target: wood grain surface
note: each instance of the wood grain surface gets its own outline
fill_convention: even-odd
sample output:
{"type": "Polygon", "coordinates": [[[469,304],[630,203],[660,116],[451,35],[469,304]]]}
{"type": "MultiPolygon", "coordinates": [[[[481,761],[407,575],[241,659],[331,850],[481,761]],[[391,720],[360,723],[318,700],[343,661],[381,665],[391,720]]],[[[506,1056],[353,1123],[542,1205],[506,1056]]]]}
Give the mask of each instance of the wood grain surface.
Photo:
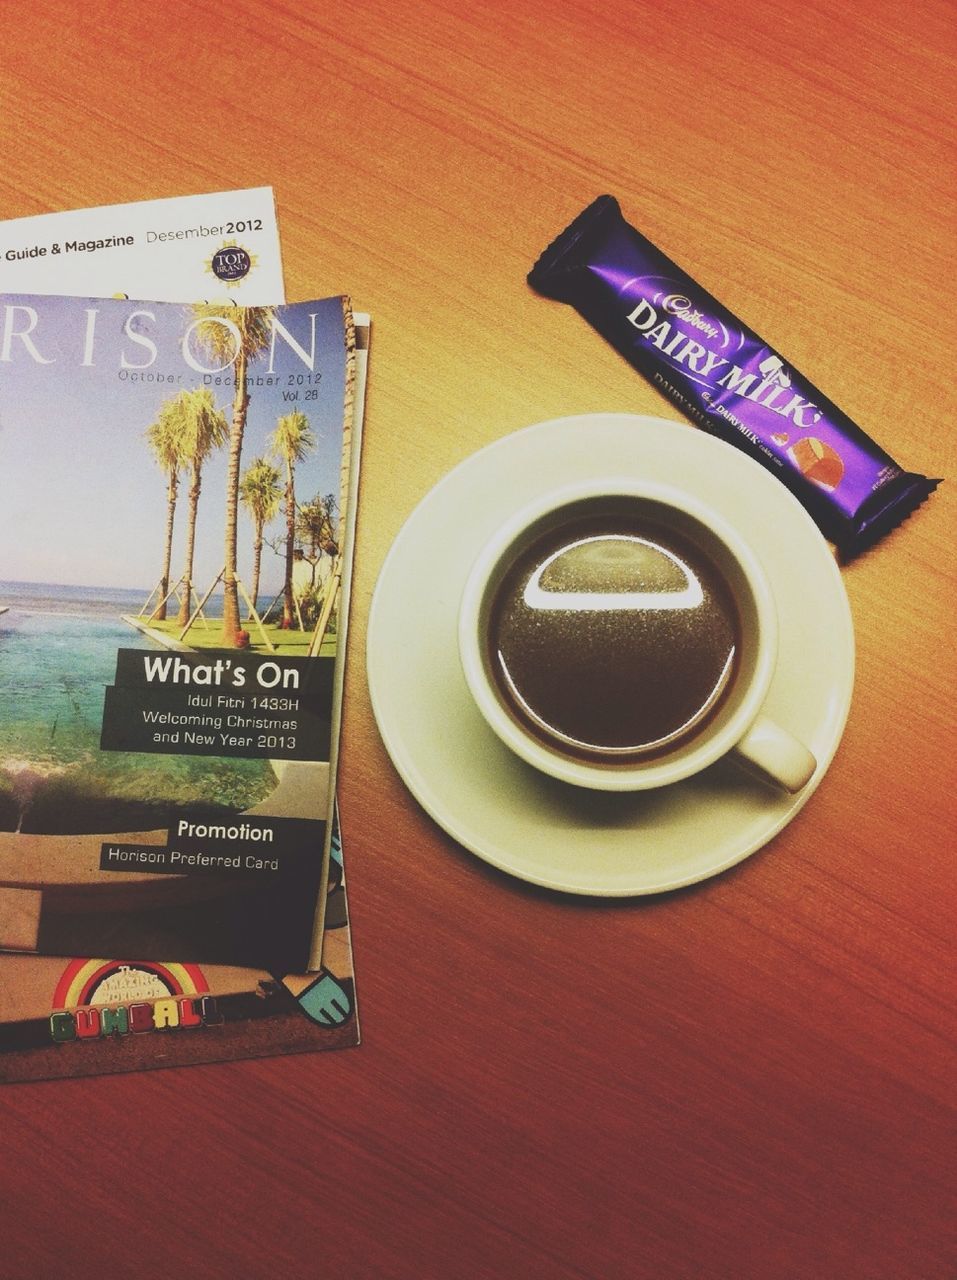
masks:
{"type": "Polygon", "coordinates": [[[364,0],[348,5],[168,0],[162,5],[39,0],[4,6],[0,18],[0,217],[262,184],[275,186],[290,300],[347,290],[374,318],[340,791],[364,1044],[335,1053],[11,1087],[2,1092],[0,1276],[7,1280],[312,1277],[364,1280],[789,1280],[949,1280],[954,1274],[954,551],[955,9],[943,0],[657,3],[364,0]],[[534,295],[524,277],[543,246],[601,191],[615,193],[629,219],[794,363],[906,466],[946,481],[905,525],[843,571],[857,634],[857,677],[851,714],[838,756],[810,805],[765,849],[722,877],[661,899],[605,904],[540,892],[492,871],[442,834],[403,788],[377,735],[364,676],[365,623],[378,569],[407,515],[436,481],[478,447],[539,419],[600,409],[678,415],[568,308],[534,295]]]}

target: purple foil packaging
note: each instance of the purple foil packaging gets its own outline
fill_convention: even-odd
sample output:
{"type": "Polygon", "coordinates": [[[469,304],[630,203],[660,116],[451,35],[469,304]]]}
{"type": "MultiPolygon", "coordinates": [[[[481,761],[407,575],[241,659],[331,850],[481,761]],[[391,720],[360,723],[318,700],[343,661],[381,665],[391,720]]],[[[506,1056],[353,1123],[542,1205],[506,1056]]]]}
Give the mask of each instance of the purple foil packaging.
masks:
{"type": "Polygon", "coordinates": [[[569,303],[637,369],[695,422],[745,451],[774,472],[799,499],[845,560],[854,556],[900,522],[933,491],[939,481],[905,471],[838,408],[761,339],[623,219],[617,200],[607,194],[596,199],[547,247],[529,274],[528,281],[541,294],[569,303]]]}

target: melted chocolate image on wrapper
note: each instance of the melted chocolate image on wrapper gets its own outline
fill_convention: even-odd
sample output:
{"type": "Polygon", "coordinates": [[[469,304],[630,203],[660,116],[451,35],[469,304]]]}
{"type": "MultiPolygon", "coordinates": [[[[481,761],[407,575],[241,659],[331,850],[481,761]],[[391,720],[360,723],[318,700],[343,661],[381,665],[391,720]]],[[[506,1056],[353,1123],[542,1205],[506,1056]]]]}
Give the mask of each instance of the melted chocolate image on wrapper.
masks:
{"type": "Polygon", "coordinates": [[[939,481],[905,471],[841,411],[777,353],[623,219],[617,200],[607,194],[595,200],[544,250],[527,279],[539,293],[570,304],[636,368],[696,423],[736,445],[774,472],[799,499],[845,560],[852,557],[899,523],[934,490],[939,481]]]}

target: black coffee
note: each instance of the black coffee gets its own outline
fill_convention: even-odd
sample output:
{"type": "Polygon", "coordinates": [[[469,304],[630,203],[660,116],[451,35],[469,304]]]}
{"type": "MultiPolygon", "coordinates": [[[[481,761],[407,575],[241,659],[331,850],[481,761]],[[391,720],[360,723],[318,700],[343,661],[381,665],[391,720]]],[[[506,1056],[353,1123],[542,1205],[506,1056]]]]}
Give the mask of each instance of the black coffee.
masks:
{"type": "Polygon", "coordinates": [[[548,745],[587,760],[624,764],[664,754],[694,737],[716,714],[733,685],[740,645],[740,625],[731,590],[715,565],[692,541],[653,524],[612,516],[567,523],[529,547],[509,570],[495,596],[489,622],[489,661],[502,697],[511,714],[548,745]]]}

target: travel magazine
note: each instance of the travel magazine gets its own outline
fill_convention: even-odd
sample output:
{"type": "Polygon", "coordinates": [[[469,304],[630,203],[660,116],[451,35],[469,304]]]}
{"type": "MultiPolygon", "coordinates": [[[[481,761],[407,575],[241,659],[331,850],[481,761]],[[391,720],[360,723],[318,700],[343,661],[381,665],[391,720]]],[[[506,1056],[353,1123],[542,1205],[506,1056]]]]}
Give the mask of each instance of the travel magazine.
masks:
{"type": "Polygon", "coordinates": [[[5,294],[0,318],[0,608],[13,615],[0,646],[0,946],[63,955],[102,950],[105,938],[118,953],[299,970],[319,964],[325,871],[334,798],[337,647],[333,613],[344,567],[339,528],[348,502],[354,386],[354,330],[347,298],[271,307],[161,303],[5,294]],[[263,524],[274,507],[285,514],[283,572],[277,591],[262,582],[263,524]],[[186,527],[179,562],[172,556],[177,517],[186,527]]]}
{"type": "Polygon", "coordinates": [[[217,1061],[344,1048],[358,1045],[359,1037],[349,920],[340,844],[334,836],[327,888],[322,966],[316,972],[285,976],[247,968],[186,962],[75,958],[0,954],[0,1081],[7,1083],[133,1071],[217,1061]]]}
{"type": "MultiPolygon", "coordinates": [[[[58,677],[73,705],[74,719],[37,715],[49,731],[44,753],[1,756],[7,768],[7,827],[13,826],[13,852],[45,847],[54,856],[54,873],[31,884],[1,835],[7,890],[0,890],[7,945],[36,945],[37,950],[89,950],[79,946],[92,932],[101,943],[137,939],[140,945],[93,948],[99,955],[150,955],[149,961],[67,960],[0,955],[0,1079],[29,1079],[357,1044],[352,958],[341,853],[337,830],[330,861],[321,863],[318,896],[326,910],[325,945],[317,949],[322,911],[313,912],[311,964],[322,965],[296,977],[287,943],[291,916],[280,896],[238,884],[269,874],[292,885],[302,903],[304,848],[330,825],[338,677],[312,675],[342,645],[347,614],[349,531],[368,348],[368,317],[360,317],[354,358],[349,341],[348,310],[340,299],[301,305],[297,311],[310,316],[308,343],[295,337],[296,309],[261,308],[275,320],[268,333],[269,353],[250,360],[245,380],[252,439],[257,427],[251,405],[256,396],[286,409],[276,420],[307,412],[289,405],[308,404],[314,419],[318,394],[341,382],[343,411],[338,489],[300,500],[299,481],[317,471],[297,455],[294,539],[283,538],[281,501],[277,528],[264,540],[287,571],[267,607],[251,599],[243,577],[250,556],[237,555],[237,593],[249,610],[228,648],[215,634],[217,610],[226,613],[224,575],[199,600],[198,575],[185,571],[171,592],[172,572],[164,571],[139,611],[118,614],[134,637],[117,647],[113,682],[107,682],[99,752],[115,752],[128,766],[138,757],[161,766],[159,776],[177,780],[164,798],[134,767],[115,791],[77,754],[78,722],[85,718],[82,666],[95,646],[89,634],[58,677]],[[71,827],[128,826],[131,815],[173,808],[174,826],[146,830],[63,831],[63,812],[71,827]],[[316,343],[316,332],[333,331],[319,316],[338,301],[345,357],[340,378],[332,342],[316,343]],[[253,943],[268,971],[186,960],[183,948],[201,956],[249,959],[253,943]],[[271,841],[279,856],[241,855],[234,843],[242,839],[271,841]],[[100,836],[100,865],[75,857],[100,836]],[[165,868],[127,873],[104,869],[111,863],[165,868]],[[169,592],[165,620],[157,617],[163,579],[169,592]],[[348,403],[355,404],[355,437],[348,441],[348,403]],[[211,698],[233,724],[217,727],[211,698]],[[253,804],[248,788],[265,788],[269,796],[253,804]],[[203,1028],[209,1034],[170,1036],[170,1031],[203,1028]],[[173,963],[156,958],[160,950],[185,957],[173,963]],[[211,767],[213,784],[205,791],[199,779],[211,767]],[[267,775],[256,782],[250,774],[267,762],[267,775]],[[255,944],[250,918],[264,925],[255,944]],[[225,798],[231,821],[217,821],[225,798]],[[172,596],[177,595],[176,622],[170,622],[172,596]],[[206,848],[173,848],[197,840],[206,848]],[[209,797],[216,796],[217,813],[209,813],[209,797]]],[[[127,312],[101,329],[100,313],[117,309],[84,305],[82,370],[97,367],[101,350],[116,346],[118,381],[177,393],[223,384],[223,370],[204,365],[191,345],[205,320],[226,333],[240,356],[235,311],[178,307],[189,334],[177,350],[194,376],[162,366],[163,308],[146,307],[150,317],[127,312]]],[[[2,425],[18,421],[7,406],[25,403],[3,374],[17,353],[34,366],[63,359],[59,339],[44,351],[38,336],[41,317],[49,325],[57,313],[38,306],[38,299],[8,298],[0,366],[2,425]]],[[[0,603],[9,617],[31,613],[79,617],[92,610],[115,620],[123,589],[100,578],[88,594],[76,579],[68,592],[57,575],[27,589],[19,607],[0,603]]],[[[77,535],[70,564],[92,563],[85,538],[89,520],[74,519],[77,535]]],[[[187,543],[201,563],[202,536],[190,493],[187,543]]],[[[306,435],[291,452],[309,454],[311,421],[284,425],[306,435]]],[[[83,420],[83,395],[73,387],[62,399],[83,420]]],[[[26,403],[36,403],[37,379],[51,375],[30,368],[26,403]]],[[[318,408],[327,455],[329,400],[318,408]]],[[[131,490],[142,484],[134,469],[120,470],[131,490]]],[[[11,692],[0,665],[0,698],[11,692]]],[[[150,425],[157,435],[164,401],[150,425]]],[[[62,316],[79,314],[60,300],[62,316]]],[[[30,536],[38,547],[49,547],[42,536],[30,536]]],[[[123,771],[106,768],[112,783],[123,771]]]]}

